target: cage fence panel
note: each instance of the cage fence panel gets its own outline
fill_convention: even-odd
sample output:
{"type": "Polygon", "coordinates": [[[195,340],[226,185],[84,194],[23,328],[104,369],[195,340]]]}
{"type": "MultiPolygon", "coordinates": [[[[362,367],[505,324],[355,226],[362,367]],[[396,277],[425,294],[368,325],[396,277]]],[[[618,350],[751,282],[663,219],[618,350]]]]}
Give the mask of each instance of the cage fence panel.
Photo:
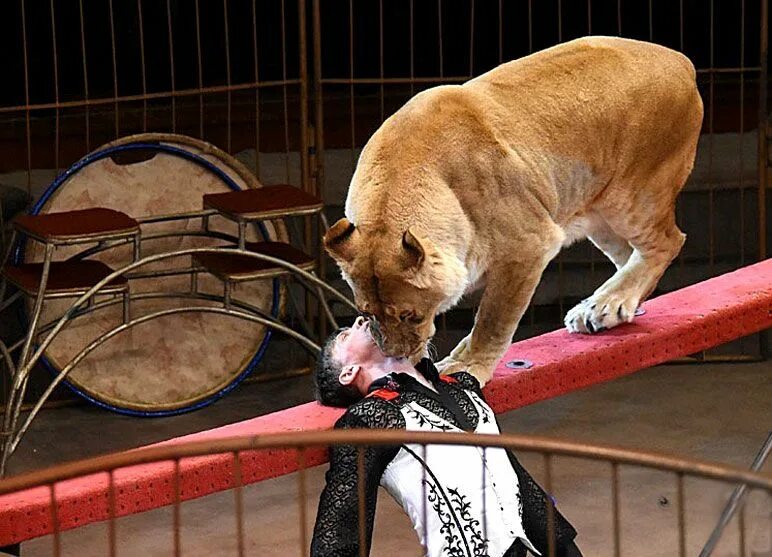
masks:
{"type": "Polygon", "coordinates": [[[184,132],[216,144],[227,151],[242,156],[257,170],[264,155],[271,161],[268,177],[301,183],[300,146],[307,131],[301,116],[300,98],[307,81],[301,62],[300,41],[305,39],[304,4],[293,1],[196,1],[128,2],[76,0],[59,1],[25,0],[6,5],[3,58],[8,70],[0,106],[4,134],[3,182],[27,187],[32,194],[38,194],[51,173],[57,173],[95,147],[119,136],[145,131],[184,132]]]}
{"type": "MultiPolygon", "coordinates": [[[[766,158],[766,141],[759,141],[760,134],[766,134],[766,78],[761,66],[767,62],[762,38],[766,36],[766,0],[743,0],[735,2],[683,0],[672,2],[652,0],[584,1],[444,1],[314,0],[314,27],[322,40],[315,40],[317,126],[323,126],[318,155],[330,222],[341,216],[346,192],[362,147],[382,122],[416,93],[430,86],[463,82],[504,62],[588,34],[611,35],[655,42],[686,53],[697,67],[699,88],[706,109],[695,168],[677,203],[677,221],[689,240],[660,282],[658,292],[670,291],[764,258],[764,236],[769,234],[763,197],[761,158],[766,158]]],[[[612,274],[615,267],[588,241],[566,248],[548,267],[526,315],[522,319],[516,338],[528,337],[561,326],[564,313],[612,274]]],[[[470,324],[479,299],[472,294],[440,321],[450,347],[470,324]]],[[[699,358],[758,358],[761,340],[756,336],[703,354],[699,358]]]]}

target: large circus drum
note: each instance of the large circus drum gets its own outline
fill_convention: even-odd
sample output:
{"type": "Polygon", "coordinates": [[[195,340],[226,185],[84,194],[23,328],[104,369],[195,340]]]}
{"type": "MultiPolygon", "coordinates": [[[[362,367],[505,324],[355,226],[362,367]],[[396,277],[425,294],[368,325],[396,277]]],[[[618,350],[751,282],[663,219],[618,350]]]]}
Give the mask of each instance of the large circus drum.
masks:
{"type": "MultiPolygon", "coordinates": [[[[116,209],[142,221],[141,257],[190,248],[227,245],[222,235],[237,235],[237,225],[216,215],[209,218],[209,234],[204,234],[201,218],[160,219],[149,218],[201,211],[203,194],[261,187],[254,175],[236,159],[210,144],[185,136],[169,134],[139,134],[108,143],[82,159],[56,179],[33,208],[33,215],[96,207],[116,209]]],[[[271,331],[264,325],[221,314],[188,312],[162,316],[123,330],[87,355],[69,374],[65,383],[79,394],[102,407],[128,414],[148,416],[169,415],[199,408],[221,397],[251,372],[263,356],[271,331]]],[[[205,273],[196,273],[194,296],[190,256],[181,256],[144,265],[130,274],[131,318],[183,306],[221,305],[222,283],[205,273]]],[[[123,323],[122,303],[98,305],[109,298],[96,296],[97,309],[78,316],[62,330],[45,353],[45,365],[58,372],[88,344],[123,323]]],[[[233,296],[268,315],[279,316],[285,294],[278,279],[239,284],[233,296]]],[[[87,255],[117,269],[133,261],[133,249],[129,243],[87,255]]],[[[266,221],[248,231],[247,240],[288,240],[282,221],[266,221]]],[[[60,317],[69,307],[73,299],[50,299],[45,302],[40,323],[48,323],[60,317]]],[[[42,261],[42,245],[28,241],[17,253],[17,262],[42,261]]],[[[90,246],[62,246],[55,251],[54,260],[69,259],[90,246]]]]}

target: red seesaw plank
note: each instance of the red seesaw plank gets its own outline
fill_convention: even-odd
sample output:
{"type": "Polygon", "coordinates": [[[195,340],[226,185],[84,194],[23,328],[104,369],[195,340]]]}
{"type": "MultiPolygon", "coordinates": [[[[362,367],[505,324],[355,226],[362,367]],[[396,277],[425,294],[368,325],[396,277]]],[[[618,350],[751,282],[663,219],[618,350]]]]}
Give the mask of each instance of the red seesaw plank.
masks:
{"type": "MultiPolygon", "coordinates": [[[[485,388],[486,396],[496,412],[503,412],[624,375],[766,329],[772,325],[772,258],[762,262],[645,302],[646,313],[631,323],[595,336],[571,335],[561,330],[513,344],[496,370],[494,378],[485,388]],[[511,359],[528,359],[535,365],[526,370],[509,370],[504,364],[511,359]]],[[[174,464],[155,462],[114,471],[115,516],[123,516],[171,504],[175,499],[174,464]]],[[[293,408],[222,427],[170,440],[160,444],[180,443],[290,431],[312,431],[330,428],[342,411],[308,403],[293,408]]],[[[0,547],[52,533],[51,494],[49,487],[41,487],[0,496],[0,547]]],[[[103,473],[58,483],[56,489],[58,527],[62,531],[109,518],[108,473],[103,473]]],[[[234,487],[232,455],[213,455],[186,459],[180,463],[180,496],[183,501],[234,487]]],[[[297,454],[289,449],[241,453],[242,482],[248,484],[290,473],[298,469],[297,454]]],[[[303,457],[307,466],[322,464],[327,459],[325,450],[308,450],[303,457]]]]}

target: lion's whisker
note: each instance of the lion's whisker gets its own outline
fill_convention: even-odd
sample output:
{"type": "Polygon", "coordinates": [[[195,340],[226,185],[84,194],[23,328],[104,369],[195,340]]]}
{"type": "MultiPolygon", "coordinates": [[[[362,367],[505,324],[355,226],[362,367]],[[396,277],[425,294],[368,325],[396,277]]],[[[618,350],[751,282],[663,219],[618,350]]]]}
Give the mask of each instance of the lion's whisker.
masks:
{"type": "Polygon", "coordinates": [[[434,361],[436,360],[438,355],[438,351],[435,345],[430,341],[427,342],[427,347],[426,347],[429,358],[433,360],[434,361]]]}

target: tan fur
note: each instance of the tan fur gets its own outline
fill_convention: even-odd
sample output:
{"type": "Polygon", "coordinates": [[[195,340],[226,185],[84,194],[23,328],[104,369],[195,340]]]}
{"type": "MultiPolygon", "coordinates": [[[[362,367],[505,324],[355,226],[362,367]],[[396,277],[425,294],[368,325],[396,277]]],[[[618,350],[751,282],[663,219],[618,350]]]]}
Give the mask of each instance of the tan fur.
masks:
{"type": "Polygon", "coordinates": [[[675,199],[692,169],[703,111],[691,62],[680,53],[649,43],[606,37],[590,37],[572,41],[500,66],[462,85],[434,87],[415,96],[379,128],[364,148],[347,194],[346,215],[325,237],[325,244],[352,288],[359,308],[379,318],[386,352],[417,358],[434,332],[433,316],[452,307],[464,293],[485,287],[473,330],[439,365],[446,373],[466,368],[485,383],[510,341],[548,262],[568,243],[587,236],[617,265],[617,273],[565,317],[570,332],[592,332],[632,320],[635,309],[651,291],[686,239],[673,220],[675,199]]]}

